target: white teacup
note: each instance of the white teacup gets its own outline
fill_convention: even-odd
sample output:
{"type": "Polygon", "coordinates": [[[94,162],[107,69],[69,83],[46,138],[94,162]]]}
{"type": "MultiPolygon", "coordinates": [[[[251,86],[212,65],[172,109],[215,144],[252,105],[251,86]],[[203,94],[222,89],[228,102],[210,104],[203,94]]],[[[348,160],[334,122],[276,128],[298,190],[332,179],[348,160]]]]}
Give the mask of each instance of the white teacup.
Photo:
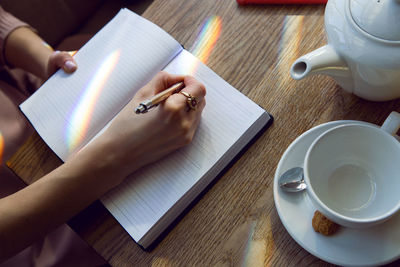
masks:
{"type": "Polygon", "coordinates": [[[335,127],[321,134],[312,144],[306,154],[304,165],[304,176],[307,187],[307,192],[316,208],[329,219],[343,226],[354,228],[362,228],[369,227],[387,220],[400,209],[400,144],[395,135],[400,125],[400,113],[392,112],[380,129],[374,126],[357,124],[348,124],[335,127]]]}

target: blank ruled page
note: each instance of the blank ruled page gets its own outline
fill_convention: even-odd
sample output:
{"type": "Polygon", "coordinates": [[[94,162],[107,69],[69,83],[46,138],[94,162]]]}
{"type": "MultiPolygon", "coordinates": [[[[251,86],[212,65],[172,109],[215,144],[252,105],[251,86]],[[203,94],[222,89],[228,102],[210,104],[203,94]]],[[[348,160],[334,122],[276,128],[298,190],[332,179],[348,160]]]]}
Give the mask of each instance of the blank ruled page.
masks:
{"type": "Polygon", "coordinates": [[[145,235],[154,235],[148,239],[150,240],[157,236],[193,199],[232,159],[265,123],[270,118],[265,111],[237,90],[231,86],[187,51],[183,50],[165,69],[168,73],[189,74],[194,76],[206,86],[207,92],[206,99],[207,103],[202,115],[200,125],[191,144],[162,160],[135,173],[120,186],[103,198],[104,204],[136,241],[140,242],[145,235]],[[264,115],[264,122],[254,126],[264,115]],[[151,229],[152,233],[148,233],[151,229]]]}
{"type": "Polygon", "coordinates": [[[45,141],[63,161],[80,149],[86,144],[122,109],[135,93],[139,89],[144,85],[174,57],[182,48],[180,44],[159,27],[126,9],[122,9],[116,16],[83,47],[79,50],[75,57],[78,67],[77,71],[70,75],[58,70],[37,92],[21,105],[21,109],[45,141]]]}

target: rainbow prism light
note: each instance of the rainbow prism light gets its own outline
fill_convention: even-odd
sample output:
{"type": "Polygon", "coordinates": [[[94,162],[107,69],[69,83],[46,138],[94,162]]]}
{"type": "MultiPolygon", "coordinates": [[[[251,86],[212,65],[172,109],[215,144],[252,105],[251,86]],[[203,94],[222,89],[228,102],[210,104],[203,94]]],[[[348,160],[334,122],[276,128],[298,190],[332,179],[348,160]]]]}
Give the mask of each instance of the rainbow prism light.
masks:
{"type": "Polygon", "coordinates": [[[89,82],[88,85],[82,92],[78,102],[73,111],[71,116],[70,125],[67,131],[67,136],[66,136],[69,149],[71,151],[75,150],[82,142],[82,140],[86,137],[94,109],[97,102],[98,98],[108,79],[115,67],[120,57],[120,51],[116,50],[109,54],[100,65],[89,82]]]}
{"type": "Polygon", "coordinates": [[[207,18],[202,27],[196,40],[191,49],[191,53],[201,60],[203,63],[207,63],[209,57],[221,33],[222,25],[220,16],[212,16],[207,18]]]}
{"type": "Polygon", "coordinates": [[[4,138],[0,130],[0,162],[1,164],[3,159],[4,145],[4,138]]]}

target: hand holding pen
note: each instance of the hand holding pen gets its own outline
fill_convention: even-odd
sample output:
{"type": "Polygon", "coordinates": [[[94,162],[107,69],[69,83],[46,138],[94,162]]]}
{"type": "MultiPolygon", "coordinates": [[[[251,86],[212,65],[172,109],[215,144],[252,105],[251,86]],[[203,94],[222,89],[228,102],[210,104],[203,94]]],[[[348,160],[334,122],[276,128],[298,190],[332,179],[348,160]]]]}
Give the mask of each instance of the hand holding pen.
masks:
{"type": "Polygon", "coordinates": [[[120,176],[126,176],[142,167],[163,157],[175,150],[180,148],[190,143],[201,120],[202,112],[206,104],[205,96],[206,92],[204,85],[191,76],[172,75],[165,72],[160,72],[147,84],[138,91],[130,102],[120,111],[111,124],[103,134],[101,139],[95,139],[99,142],[106,144],[114,154],[110,157],[115,165],[115,170],[118,170],[120,176]],[[181,93],[176,93],[172,94],[155,108],[149,112],[137,115],[133,113],[136,108],[147,99],[151,99],[160,92],[164,92],[170,86],[182,82],[185,84],[181,91],[192,96],[199,102],[195,105],[196,110],[191,109],[188,105],[188,98],[181,93]]]}

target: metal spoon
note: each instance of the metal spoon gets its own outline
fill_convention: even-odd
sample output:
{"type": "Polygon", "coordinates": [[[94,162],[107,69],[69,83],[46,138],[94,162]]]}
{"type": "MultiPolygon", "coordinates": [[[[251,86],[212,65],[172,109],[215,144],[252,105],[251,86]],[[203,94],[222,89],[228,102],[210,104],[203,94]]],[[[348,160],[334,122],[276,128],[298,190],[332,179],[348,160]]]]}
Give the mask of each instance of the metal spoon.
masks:
{"type": "Polygon", "coordinates": [[[304,168],[299,167],[295,167],[288,170],[279,177],[279,185],[281,189],[287,192],[299,192],[305,189],[306,189],[306,184],[304,180],[303,169],[304,168]]]}

